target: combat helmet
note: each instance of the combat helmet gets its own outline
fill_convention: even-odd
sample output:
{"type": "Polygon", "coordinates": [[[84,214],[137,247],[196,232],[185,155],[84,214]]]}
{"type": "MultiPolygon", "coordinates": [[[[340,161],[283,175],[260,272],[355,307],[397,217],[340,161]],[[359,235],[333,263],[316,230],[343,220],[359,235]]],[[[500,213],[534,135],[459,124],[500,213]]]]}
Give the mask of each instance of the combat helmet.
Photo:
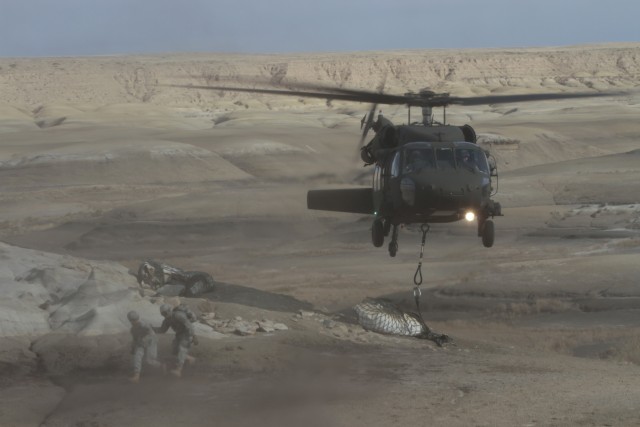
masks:
{"type": "Polygon", "coordinates": [[[172,309],[172,306],[169,304],[162,304],[160,307],[160,313],[164,316],[165,316],[171,313],[172,309]]]}

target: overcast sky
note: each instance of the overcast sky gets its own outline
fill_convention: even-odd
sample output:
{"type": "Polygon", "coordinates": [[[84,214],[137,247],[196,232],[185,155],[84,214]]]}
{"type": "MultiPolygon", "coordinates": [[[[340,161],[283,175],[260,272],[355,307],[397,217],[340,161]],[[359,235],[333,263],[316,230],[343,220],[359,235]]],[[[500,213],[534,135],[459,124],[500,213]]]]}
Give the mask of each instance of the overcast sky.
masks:
{"type": "Polygon", "coordinates": [[[200,51],[211,52],[267,53],[452,48],[554,46],[591,43],[640,41],[640,0],[321,0],[314,1],[298,0],[0,0],[0,56],[61,56],[200,51]]]}

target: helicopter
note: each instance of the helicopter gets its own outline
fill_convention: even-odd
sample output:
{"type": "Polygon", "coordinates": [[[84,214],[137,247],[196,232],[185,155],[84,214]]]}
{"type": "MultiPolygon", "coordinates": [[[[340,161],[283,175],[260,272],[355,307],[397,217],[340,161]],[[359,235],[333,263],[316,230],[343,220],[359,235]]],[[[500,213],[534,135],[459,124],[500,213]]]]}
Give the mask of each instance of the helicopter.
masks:
{"type": "Polygon", "coordinates": [[[466,106],[609,96],[617,94],[602,92],[515,94],[458,97],[425,89],[400,95],[388,94],[378,91],[361,90],[302,83],[285,84],[279,83],[279,89],[200,85],[168,85],[181,88],[254,93],[370,103],[372,108],[361,120],[360,156],[366,166],[373,166],[373,178],[371,188],[324,189],[307,191],[307,209],[372,215],[371,240],[374,247],[383,247],[385,238],[391,235],[388,250],[390,256],[395,257],[398,250],[398,228],[403,225],[422,224],[423,246],[428,224],[454,222],[464,220],[477,223],[477,234],[485,248],[493,247],[495,239],[494,217],[503,216],[500,203],[491,199],[497,192],[498,169],[494,156],[477,144],[477,135],[473,127],[467,124],[460,126],[448,124],[446,120],[446,108],[450,105],[466,106]],[[380,113],[375,117],[376,109],[381,105],[404,105],[408,107],[408,123],[396,125],[380,113]],[[421,108],[421,121],[411,121],[411,107],[421,108]],[[443,107],[443,122],[434,120],[433,108],[443,107]],[[370,129],[376,134],[365,146],[364,142],[370,129]]]}

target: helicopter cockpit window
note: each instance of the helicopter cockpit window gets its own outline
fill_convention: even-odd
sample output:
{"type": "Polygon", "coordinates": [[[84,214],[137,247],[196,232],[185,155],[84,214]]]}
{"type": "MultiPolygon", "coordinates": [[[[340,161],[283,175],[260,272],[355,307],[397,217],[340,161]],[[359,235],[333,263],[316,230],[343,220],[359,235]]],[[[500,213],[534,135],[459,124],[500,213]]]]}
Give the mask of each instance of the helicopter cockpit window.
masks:
{"type": "Polygon", "coordinates": [[[449,148],[436,148],[436,154],[437,164],[438,168],[455,168],[454,156],[453,149],[449,148]]]}
{"type": "Polygon", "coordinates": [[[465,167],[471,170],[475,170],[477,167],[481,172],[489,173],[489,170],[486,158],[482,152],[477,150],[461,149],[456,149],[456,160],[458,167],[465,167]]]}
{"type": "Polygon", "coordinates": [[[475,154],[475,161],[478,168],[483,172],[489,174],[490,172],[488,161],[486,155],[481,151],[476,151],[475,154]]]}
{"type": "Polygon", "coordinates": [[[424,168],[434,168],[435,162],[433,151],[430,149],[425,149],[421,149],[407,150],[405,159],[405,164],[403,169],[404,173],[411,173],[418,172],[424,168]]]}

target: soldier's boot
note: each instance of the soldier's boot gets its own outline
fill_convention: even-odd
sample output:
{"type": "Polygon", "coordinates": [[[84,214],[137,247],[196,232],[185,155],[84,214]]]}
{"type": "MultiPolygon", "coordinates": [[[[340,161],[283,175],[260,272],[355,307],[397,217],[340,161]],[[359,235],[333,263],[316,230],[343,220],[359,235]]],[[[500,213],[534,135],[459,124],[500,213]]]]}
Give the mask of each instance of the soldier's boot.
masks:
{"type": "Polygon", "coordinates": [[[182,375],[182,370],[181,368],[177,368],[169,371],[171,375],[176,376],[174,377],[180,378],[182,375]]]}
{"type": "Polygon", "coordinates": [[[195,363],[196,362],[196,358],[192,356],[188,355],[187,355],[185,359],[186,362],[191,365],[195,363]]]}
{"type": "Polygon", "coordinates": [[[140,378],[140,373],[134,373],[129,379],[130,382],[135,384],[139,382],[140,378]]]}

